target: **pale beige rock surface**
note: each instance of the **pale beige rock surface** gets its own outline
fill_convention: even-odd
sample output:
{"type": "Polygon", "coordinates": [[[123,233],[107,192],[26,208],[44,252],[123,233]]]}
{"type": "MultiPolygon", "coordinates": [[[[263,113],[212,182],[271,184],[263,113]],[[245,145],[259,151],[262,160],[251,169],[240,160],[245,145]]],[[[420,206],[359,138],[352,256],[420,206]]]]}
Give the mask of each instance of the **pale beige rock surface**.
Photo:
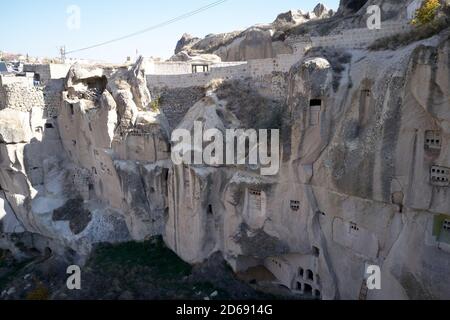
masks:
{"type": "MultiPolygon", "coordinates": [[[[203,87],[157,89],[144,76],[144,61],[140,58],[134,66],[72,66],[65,80],[55,118],[45,114],[46,106],[6,107],[0,111],[0,246],[22,255],[14,239],[18,238],[27,246],[43,250],[48,247],[63,255],[71,247],[83,261],[95,243],[140,240],[161,234],[167,245],[184,260],[192,264],[201,263],[219,251],[237,273],[259,265],[269,270],[279,283],[297,294],[306,293],[324,299],[450,299],[449,267],[450,263],[450,149],[450,41],[446,32],[428,39],[412,42],[393,50],[370,51],[364,48],[314,48],[301,55],[290,70],[236,80],[216,79],[203,87]],[[281,166],[277,176],[260,176],[258,166],[174,165],[171,160],[170,134],[175,128],[193,131],[195,122],[201,122],[203,129],[258,128],[281,129],[281,166]],[[365,291],[365,268],[369,265],[379,265],[382,273],[382,290],[365,291]],[[189,104],[187,110],[176,110],[179,100],[189,104]],[[165,113],[178,112],[169,124],[165,113]]],[[[275,51],[271,27],[259,26],[242,33],[209,36],[202,40],[184,36],[178,47],[179,59],[263,59],[285,51],[283,42],[275,51]],[[213,52],[218,56],[201,56],[206,52],[213,52]]],[[[368,4],[381,1],[342,1],[337,17],[351,13],[351,24],[357,24],[368,4]]],[[[382,4],[400,18],[404,5],[384,0],[382,4]]],[[[303,14],[291,12],[278,18],[296,25],[303,14]]],[[[329,12],[319,5],[314,15],[325,17],[329,12]]]]}

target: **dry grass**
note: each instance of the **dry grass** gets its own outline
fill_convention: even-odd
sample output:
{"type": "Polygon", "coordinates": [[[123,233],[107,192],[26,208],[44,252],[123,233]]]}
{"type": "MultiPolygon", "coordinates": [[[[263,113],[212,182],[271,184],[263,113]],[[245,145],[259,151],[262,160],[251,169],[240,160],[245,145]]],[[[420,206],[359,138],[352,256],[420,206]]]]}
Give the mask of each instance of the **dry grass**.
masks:
{"type": "Polygon", "coordinates": [[[39,283],[35,289],[29,292],[26,296],[26,300],[48,300],[50,296],[50,293],[47,287],[46,287],[41,283],[39,283]]]}

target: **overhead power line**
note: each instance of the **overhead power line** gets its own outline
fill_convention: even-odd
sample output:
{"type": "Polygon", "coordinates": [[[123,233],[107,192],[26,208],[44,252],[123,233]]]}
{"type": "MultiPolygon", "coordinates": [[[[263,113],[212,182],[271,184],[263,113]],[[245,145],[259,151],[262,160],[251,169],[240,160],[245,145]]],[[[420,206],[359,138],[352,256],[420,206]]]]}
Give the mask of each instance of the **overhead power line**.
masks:
{"type": "Polygon", "coordinates": [[[157,29],[171,24],[190,17],[220,5],[230,0],[219,0],[221,1],[216,1],[210,4],[179,16],[152,26],[130,34],[120,37],[106,41],[79,49],[67,51],[65,53],[66,55],[95,48],[107,45],[116,42],[148,32],[157,29]]]}

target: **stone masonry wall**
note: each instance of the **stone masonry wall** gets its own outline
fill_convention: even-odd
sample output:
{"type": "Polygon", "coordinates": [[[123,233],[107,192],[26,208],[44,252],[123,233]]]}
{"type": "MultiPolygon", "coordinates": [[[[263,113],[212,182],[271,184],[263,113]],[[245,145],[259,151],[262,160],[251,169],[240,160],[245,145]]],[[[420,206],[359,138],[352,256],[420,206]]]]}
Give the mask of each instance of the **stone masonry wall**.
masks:
{"type": "Polygon", "coordinates": [[[62,92],[64,89],[64,79],[58,79],[56,80],[49,80],[46,85],[44,89],[44,96],[45,104],[44,113],[44,117],[49,118],[57,117],[59,114],[59,110],[62,103],[62,92]]]}
{"type": "Polygon", "coordinates": [[[147,81],[150,88],[175,88],[202,87],[214,80],[218,79],[227,80],[243,80],[247,78],[256,78],[271,74],[274,72],[288,72],[294,63],[298,62],[301,57],[300,54],[295,55],[283,54],[274,58],[255,60],[251,60],[246,63],[227,67],[213,68],[209,72],[203,73],[196,73],[161,75],[151,74],[147,75],[147,81]]]}
{"type": "Polygon", "coordinates": [[[71,65],[67,64],[29,64],[24,66],[24,72],[37,73],[41,82],[41,83],[45,84],[52,79],[62,79],[66,77],[71,65]]]}
{"type": "Polygon", "coordinates": [[[35,87],[32,82],[32,78],[23,77],[2,77],[0,81],[0,109],[11,108],[16,110],[29,112],[33,107],[44,107],[45,104],[43,91],[40,87],[35,87]]]}
{"type": "Polygon", "coordinates": [[[206,85],[212,81],[217,79],[228,80],[242,80],[246,78],[256,78],[265,76],[273,73],[286,72],[297,62],[301,59],[307,49],[311,47],[334,47],[363,48],[374,41],[381,38],[408,31],[411,27],[401,22],[382,22],[382,28],[379,30],[371,30],[367,28],[354,29],[335,35],[320,37],[313,37],[309,38],[301,37],[296,37],[286,40],[294,49],[294,54],[280,54],[276,58],[249,60],[247,63],[228,63],[212,66],[209,72],[205,73],[191,73],[191,64],[182,62],[174,63],[170,63],[169,66],[164,67],[164,63],[158,64],[158,68],[154,68],[147,71],[147,79],[150,88],[159,88],[163,87],[172,88],[184,88],[196,86],[201,87],[206,85]]]}

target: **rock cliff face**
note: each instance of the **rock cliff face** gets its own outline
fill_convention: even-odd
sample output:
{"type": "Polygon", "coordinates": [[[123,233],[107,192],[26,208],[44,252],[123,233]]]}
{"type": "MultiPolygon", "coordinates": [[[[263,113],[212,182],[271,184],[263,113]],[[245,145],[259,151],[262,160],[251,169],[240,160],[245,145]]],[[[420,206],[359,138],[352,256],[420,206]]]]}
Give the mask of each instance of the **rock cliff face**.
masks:
{"type": "Polygon", "coordinates": [[[292,53],[292,48],[281,39],[283,32],[310,21],[320,20],[333,16],[334,12],[328,9],[322,4],[318,4],[312,12],[304,12],[300,10],[291,10],[285,13],[279,15],[273,23],[265,25],[258,25],[250,27],[247,30],[215,35],[211,34],[202,39],[193,37],[185,33],[177,44],[175,51],[175,56],[181,52],[191,55],[196,55],[204,53],[208,53],[217,55],[224,61],[245,61],[255,59],[259,59],[272,58],[280,54],[292,53]]]}
{"type": "MultiPolygon", "coordinates": [[[[220,252],[237,273],[260,265],[272,272],[278,282],[295,292],[328,299],[450,299],[450,281],[447,275],[450,263],[450,40],[448,30],[431,38],[415,42],[394,51],[378,51],[313,48],[285,74],[271,76],[284,79],[284,98],[263,96],[252,80],[231,81],[219,80],[200,90],[201,95],[190,108],[168,121],[165,114],[173,111],[172,100],[160,101],[158,109],[152,99],[153,85],[146,82],[141,58],[133,67],[93,67],[73,66],[63,82],[62,99],[56,115],[49,117],[46,112],[48,106],[31,106],[19,109],[7,104],[0,112],[0,246],[20,255],[27,255],[31,247],[43,251],[47,248],[64,255],[71,253],[82,260],[95,243],[145,239],[155,235],[162,235],[167,245],[184,260],[192,264],[199,263],[220,252]],[[197,120],[203,124],[203,129],[254,128],[281,129],[281,168],[276,176],[260,176],[253,166],[174,165],[170,159],[170,134],[176,128],[192,131],[197,120]],[[382,272],[382,290],[368,290],[365,286],[366,265],[379,265],[382,272]]],[[[252,30],[245,35],[253,45],[217,50],[233,58],[256,58],[272,54],[268,32],[252,30]]],[[[363,1],[342,1],[339,13],[355,12],[367,4],[363,1]]],[[[184,89],[170,93],[178,99],[198,97],[184,89]]],[[[199,41],[186,38],[180,46],[199,41]]],[[[279,19],[296,19],[294,14],[279,19]]]]}

